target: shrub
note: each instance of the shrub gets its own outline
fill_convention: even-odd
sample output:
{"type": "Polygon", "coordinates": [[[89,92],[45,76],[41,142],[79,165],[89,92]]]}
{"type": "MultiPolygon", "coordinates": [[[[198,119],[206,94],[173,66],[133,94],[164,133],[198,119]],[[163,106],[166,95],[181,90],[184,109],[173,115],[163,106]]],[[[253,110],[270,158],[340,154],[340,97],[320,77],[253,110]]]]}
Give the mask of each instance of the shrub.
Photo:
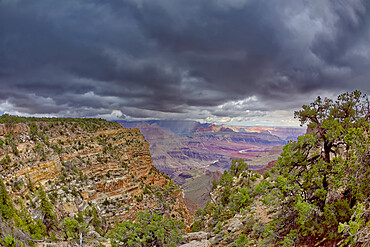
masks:
{"type": "Polygon", "coordinates": [[[137,218],[137,222],[131,222],[125,221],[117,225],[110,234],[111,242],[113,247],[120,246],[175,246],[181,242],[182,240],[181,232],[185,227],[183,223],[175,220],[171,217],[165,217],[149,211],[138,213],[137,218]]]}

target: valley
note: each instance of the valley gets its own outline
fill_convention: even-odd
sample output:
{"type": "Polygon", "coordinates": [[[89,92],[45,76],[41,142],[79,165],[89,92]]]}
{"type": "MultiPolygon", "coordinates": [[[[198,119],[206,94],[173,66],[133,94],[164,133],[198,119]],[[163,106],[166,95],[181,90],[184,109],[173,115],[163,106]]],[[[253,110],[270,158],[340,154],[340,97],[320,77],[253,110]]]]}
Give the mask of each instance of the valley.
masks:
{"type": "Polygon", "coordinates": [[[370,0],[332,0],[328,1],[192,0],[123,0],[105,1],[77,0],[55,1],[0,0],[0,247],[370,247],[370,0]]]}
{"type": "MultiPolygon", "coordinates": [[[[265,127],[251,128],[205,125],[188,121],[184,127],[171,121],[159,122],[117,123],[99,119],[47,118],[31,118],[17,117],[4,114],[0,118],[0,245],[7,247],[28,246],[161,246],[218,246],[222,247],[261,246],[367,246],[369,242],[369,173],[369,113],[364,114],[350,111],[351,105],[357,105],[360,110],[368,103],[367,99],[361,99],[358,92],[340,96],[337,101],[324,101],[335,109],[342,109],[352,114],[353,124],[336,111],[317,124],[308,124],[312,128],[295,141],[291,141],[298,130],[265,127]],[[334,120],[332,125],[331,129],[322,123],[334,120]],[[328,142],[327,137],[333,138],[337,142],[328,142]]],[[[316,118],[311,115],[317,105],[323,110],[321,99],[295,113],[303,123],[316,118]]]]}
{"type": "Polygon", "coordinates": [[[277,159],[281,152],[283,146],[287,141],[292,140],[305,133],[305,128],[281,127],[251,127],[205,124],[188,120],[184,121],[176,120],[150,120],[146,121],[116,121],[125,128],[138,128],[150,144],[150,150],[154,166],[161,171],[169,174],[174,181],[183,187],[186,198],[193,202],[190,207],[202,208],[210,198],[209,194],[211,187],[211,183],[214,179],[218,179],[226,169],[230,167],[232,159],[244,159],[249,165],[250,169],[255,170],[263,169],[268,163],[277,159]]]}

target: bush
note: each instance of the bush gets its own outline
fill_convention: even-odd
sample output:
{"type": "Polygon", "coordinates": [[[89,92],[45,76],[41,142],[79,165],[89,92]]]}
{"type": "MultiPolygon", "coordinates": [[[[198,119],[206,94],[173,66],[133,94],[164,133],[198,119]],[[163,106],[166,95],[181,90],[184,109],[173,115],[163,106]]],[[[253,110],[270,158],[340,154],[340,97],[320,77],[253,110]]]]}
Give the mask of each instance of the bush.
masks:
{"type": "Polygon", "coordinates": [[[175,220],[171,217],[165,217],[149,211],[138,213],[137,218],[137,222],[131,222],[125,221],[117,225],[110,234],[111,242],[113,247],[120,246],[175,246],[182,241],[181,232],[185,227],[183,223],[175,220]]]}
{"type": "Polygon", "coordinates": [[[14,238],[12,236],[8,235],[4,240],[4,246],[7,247],[16,247],[16,242],[14,238]]]}

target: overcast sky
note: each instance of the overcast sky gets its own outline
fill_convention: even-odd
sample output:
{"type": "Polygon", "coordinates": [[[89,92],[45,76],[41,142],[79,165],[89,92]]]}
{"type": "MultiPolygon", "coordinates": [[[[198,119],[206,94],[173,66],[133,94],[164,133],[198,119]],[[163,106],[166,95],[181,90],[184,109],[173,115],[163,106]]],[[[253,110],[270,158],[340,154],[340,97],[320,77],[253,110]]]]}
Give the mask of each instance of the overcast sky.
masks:
{"type": "Polygon", "coordinates": [[[292,112],[313,100],[319,95],[333,97],[343,92],[358,89],[368,94],[370,90],[370,1],[314,1],[287,0],[283,1],[259,0],[112,0],[108,1],[70,0],[0,0],[0,111],[18,115],[91,117],[101,117],[109,119],[190,119],[209,122],[242,125],[297,125],[292,112]]]}

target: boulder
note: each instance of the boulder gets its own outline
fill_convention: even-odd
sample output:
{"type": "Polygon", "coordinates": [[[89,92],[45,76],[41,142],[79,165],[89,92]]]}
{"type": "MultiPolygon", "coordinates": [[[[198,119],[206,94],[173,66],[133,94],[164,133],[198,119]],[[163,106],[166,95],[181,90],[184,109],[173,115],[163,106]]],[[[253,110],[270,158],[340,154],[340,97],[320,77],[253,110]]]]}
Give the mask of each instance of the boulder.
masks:
{"type": "Polygon", "coordinates": [[[243,225],[240,219],[236,218],[234,218],[230,221],[232,222],[230,223],[228,228],[228,232],[232,232],[232,233],[237,231],[240,230],[241,226],[243,225]]]}
{"type": "Polygon", "coordinates": [[[206,240],[209,238],[209,233],[202,231],[198,232],[195,232],[189,233],[183,236],[185,242],[189,242],[188,243],[195,240],[195,241],[199,241],[206,240]]]}
{"type": "Polygon", "coordinates": [[[210,247],[211,245],[210,241],[206,240],[198,241],[194,240],[190,242],[179,246],[180,247],[210,247]]]}

